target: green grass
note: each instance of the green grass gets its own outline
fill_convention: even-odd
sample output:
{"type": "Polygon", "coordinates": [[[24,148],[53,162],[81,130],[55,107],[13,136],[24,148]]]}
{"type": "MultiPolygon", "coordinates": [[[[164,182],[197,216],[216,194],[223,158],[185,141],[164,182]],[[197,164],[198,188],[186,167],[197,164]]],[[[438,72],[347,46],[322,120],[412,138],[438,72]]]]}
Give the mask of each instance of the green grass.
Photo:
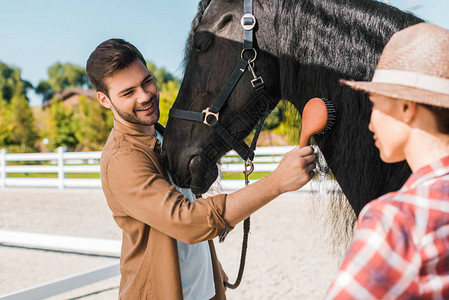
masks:
{"type": "MultiPolygon", "coordinates": [[[[244,176],[243,172],[226,172],[222,174],[222,179],[225,180],[244,180],[245,177],[244,176]]],[[[249,179],[253,180],[262,178],[263,177],[271,173],[272,172],[255,172],[249,176],[249,179]]]]}
{"type": "MultiPolygon", "coordinates": [[[[57,178],[59,174],[55,173],[9,173],[8,176],[10,178],[57,178]]],[[[100,173],[66,173],[65,176],[67,178],[100,178],[100,173]]],[[[244,174],[239,172],[227,172],[222,174],[222,180],[244,180],[244,174]]],[[[255,179],[259,179],[269,174],[271,172],[255,172],[248,177],[253,180],[255,179]]]]}
{"type": "MultiPolygon", "coordinates": [[[[7,178],[58,178],[58,174],[56,173],[9,173],[7,178]]],[[[100,174],[98,173],[66,173],[64,178],[84,178],[82,179],[89,178],[100,178],[100,174]]]]}

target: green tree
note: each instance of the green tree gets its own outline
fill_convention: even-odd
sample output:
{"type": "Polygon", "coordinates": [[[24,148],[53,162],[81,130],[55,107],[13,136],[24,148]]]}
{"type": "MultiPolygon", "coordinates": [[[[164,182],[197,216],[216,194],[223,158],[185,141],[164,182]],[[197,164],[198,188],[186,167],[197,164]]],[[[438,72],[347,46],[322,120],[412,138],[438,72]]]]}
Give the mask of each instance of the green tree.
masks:
{"type": "Polygon", "coordinates": [[[74,113],[74,126],[75,136],[78,141],[77,150],[92,151],[97,151],[101,150],[106,141],[113,126],[113,116],[112,111],[106,109],[99,104],[96,99],[89,98],[84,95],[79,98],[79,104],[74,113]]]}
{"type": "Polygon", "coordinates": [[[7,149],[11,152],[26,152],[33,151],[35,142],[38,137],[35,127],[35,121],[25,93],[31,84],[21,79],[20,70],[15,68],[11,68],[4,64],[0,64],[0,126],[0,137],[1,147],[7,149]]]}
{"type": "Polygon", "coordinates": [[[36,93],[41,94],[44,102],[50,100],[57,93],[62,90],[73,87],[90,88],[91,86],[84,68],[79,66],[68,63],[62,64],[58,62],[48,68],[48,80],[44,81],[40,81],[36,89],[36,93]]]}
{"type": "Polygon", "coordinates": [[[157,84],[161,87],[163,83],[167,83],[167,82],[175,80],[175,78],[173,75],[163,68],[159,68],[155,66],[152,62],[147,61],[147,67],[150,72],[156,80],[157,84]]]}
{"type": "Polygon", "coordinates": [[[21,73],[20,69],[8,66],[7,64],[0,62],[0,97],[4,100],[9,103],[12,98],[16,93],[26,95],[28,89],[33,88],[32,84],[30,82],[26,81],[21,78],[21,73]]]}
{"type": "Polygon", "coordinates": [[[73,108],[65,105],[59,100],[56,100],[47,108],[48,112],[48,116],[45,123],[46,126],[41,137],[49,139],[48,147],[53,150],[61,146],[66,146],[68,149],[73,150],[77,147],[78,141],[75,135],[74,116],[73,108]]]}
{"type": "Polygon", "coordinates": [[[8,141],[8,150],[12,152],[29,152],[34,150],[34,144],[38,138],[38,134],[35,128],[35,122],[32,111],[24,94],[19,94],[19,93],[13,96],[8,106],[9,107],[8,118],[9,127],[10,131],[8,141]]]}
{"type": "Polygon", "coordinates": [[[155,66],[152,62],[147,61],[147,67],[150,72],[154,77],[160,91],[160,100],[159,104],[160,114],[159,123],[166,127],[168,119],[168,115],[169,111],[173,104],[177,96],[178,92],[180,88],[180,80],[163,68],[159,68],[155,66]]]}
{"type": "Polygon", "coordinates": [[[282,135],[286,137],[289,143],[296,146],[299,142],[299,137],[301,129],[301,117],[297,109],[289,102],[285,100],[281,100],[277,107],[282,107],[282,113],[283,115],[281,121],[277,127],[273,131],[282,135]]]}
{"type": "Polygon", "coordinates": [[[7,148],[5,147],[9,144],[9,140],[11,133],[11,128],[9,118],[9,110],[7,104],[7,103],[0,95],[0,149],[3,148],[7,148]]]}
{"type": "Polygon", "coordinates": [[[170,109],[175,101],[179,91],[180,83],[178,79],[176,79],[163,84],[162,83],[162,87],[160,91],[159,105],[160,113],[159,123],[166,127],[168,120],[168,116],[170,109]]]}
{"type": "Polygon", "coordinates": [[[284,110],[283,105],[277,105],[273,110],[267,117],[263,125],[262,130],[268,130],[270,131],[276,128],[280,125],[284,118],[284,110]]]}

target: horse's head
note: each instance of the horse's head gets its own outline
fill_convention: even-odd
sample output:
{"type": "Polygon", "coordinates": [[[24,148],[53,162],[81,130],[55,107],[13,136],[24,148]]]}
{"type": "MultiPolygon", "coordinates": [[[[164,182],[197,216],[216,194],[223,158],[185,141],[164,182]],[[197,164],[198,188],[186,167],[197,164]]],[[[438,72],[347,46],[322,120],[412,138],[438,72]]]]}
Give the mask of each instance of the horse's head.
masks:
{"type": "MultiPolygon", "coordinates": [[[[214,0],[200,2],[198,15],[193,22],[190,36],[187,43],[185,60],[186,68],[179,94],[173,106],[174,109],[200,113],[213,104],[231,74],[236,68],[242,56],[246,59],[254,59],[255,73],[263,78],[266,92],[277,99],[276,88],[278,84],[278,60],[261,49],[266,42],[263,37],[272,38],[273,34],[260,18],[254,28],[255,37],[254,46],[257,56],[253,50],[243,51],[243,29],[241,23],[243,12],[243,1],[224,1],[214,0]]],[[[191,187],[195,193],[204,193],[215,180],[218,174],[216,162],[231,149],[213,129],[205,123],[171,117],[168,122],[163,147],[168,169],[178,186],[191,187]]],[[[265,93],[257,94],[250,81],[255,77],[247,69],[242,75],[219,112],[218,121],[236,140],[241,142],[252,130],[267,110],[273,109],[276,103],[268,98],[265,93]]],[[[263,8],[255,4],[254,13],[256,18],[263,8]]],[[[207,121],[215,121],[215,116],[208,116],[207,121]]]]}

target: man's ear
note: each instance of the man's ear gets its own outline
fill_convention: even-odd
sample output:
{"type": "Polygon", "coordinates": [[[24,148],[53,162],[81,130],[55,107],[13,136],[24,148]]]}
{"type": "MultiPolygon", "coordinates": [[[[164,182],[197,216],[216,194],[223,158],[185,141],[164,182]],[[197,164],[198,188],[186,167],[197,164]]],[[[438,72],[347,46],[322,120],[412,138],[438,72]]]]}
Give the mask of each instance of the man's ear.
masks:
{"type": "Polygon", "coordinates": [[[110,109],[112,105],[109,98],[102,92],[97,92],[97,98],[100,104],[104,107],[108,109],[110,109]]]}
{"type": "Polygon", "coordinates": [[[403,121],[407,123],[411,122],[414,118],[416,113],[417,105],[417,103],[412,101],[402,101],[401,106],[403,121]]]}

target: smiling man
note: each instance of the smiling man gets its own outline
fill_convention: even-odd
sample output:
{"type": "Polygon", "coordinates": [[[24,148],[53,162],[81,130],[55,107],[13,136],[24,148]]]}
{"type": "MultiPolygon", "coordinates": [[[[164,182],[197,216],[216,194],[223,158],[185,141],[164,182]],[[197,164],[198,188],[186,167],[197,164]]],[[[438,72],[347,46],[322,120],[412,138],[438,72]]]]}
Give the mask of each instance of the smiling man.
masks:
{"type": "Polygon", "coordinates": [[[286,155],[273,173],[246,188],[228,195],[223,194],[212,197],[196,199],[190,189],[181,189],[174,186],[163,165],[160,153],[164,129],[158,122],[159,116],[159,94],[156,82],[148,70],[142,54],[131,44],[120,39],[111,39],[100,44],[89,57],[86,68],[90,80],[97,91],[97,98],[101,105],[114,111],[114,127],[103,149],[101,160],[101,172],[102,188],[116,223],[122,230],[120,299],[171,299],[180,300],[225,299],[223,280],[227,279],[217,259],[212,240],[219,235],[224,238],[231,228],[282,193],[299,189],[311,179],[315,167],[313,150],[310,146],[301,149],[297,147],[286,155]]]}
{"type": "Polygon", "coordinates": [[[147,69],[143,62],[139,60],[135,60],[128,68],[133,72],[119,72],[114,76],[105,80],[106,85],[110,87],[109,94],[116,95],[125,101],[120,101],[120,105],[116,105],[110,100],[106,94],[100,93],[98,99],[103,106],[112,109],[117,120],[120,122],[128,125],[135,124],[147,125],[146,129],[149,130],[148,135],[154,135],[154,125],[159,118],[159,106],[158,89],[154,79],[147,69]],[[134,98],[138,101],[129,100],[134,98]]]}

